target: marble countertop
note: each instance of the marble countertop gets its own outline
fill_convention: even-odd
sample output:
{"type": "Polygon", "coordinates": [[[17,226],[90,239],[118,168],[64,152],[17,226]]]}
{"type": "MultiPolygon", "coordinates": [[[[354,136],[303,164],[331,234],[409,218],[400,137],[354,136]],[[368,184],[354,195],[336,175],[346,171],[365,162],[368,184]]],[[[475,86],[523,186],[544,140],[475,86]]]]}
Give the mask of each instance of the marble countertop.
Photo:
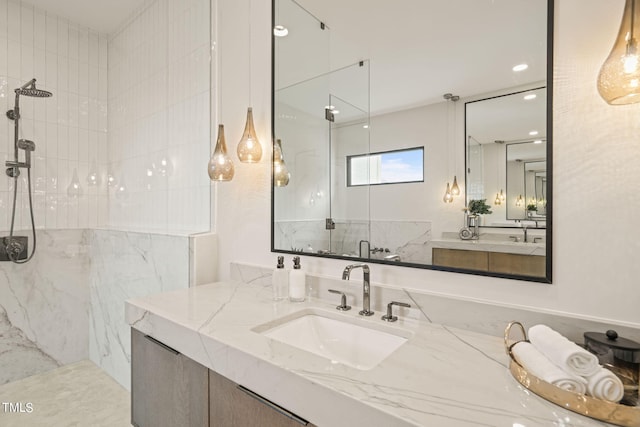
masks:
{"type": "Polygon", "coordinates": [[[412,315],[402,318],[391,327],[410,332],[412,338],[373,369],[365,371],[343,365],[270,339],[253,331],[255,327],[301,310],[311,308],[353,318],[362,324],[382,323],[379,312],[369,318],[360,318],[357,309],[338,314],[334,305],[315,300],[302,303],[274,302],[270,286],[229,281],[131,299],[126,302],[126,319],[131,326],[155,338],[205,366],[248,388],[321,427],[358,426],[435,426],[444,427],[489,426],[493,427],[600,426],[608,425],[571,412],[545,401],[521,387],[507,369],[509,359],[499,338],[427,322],[412,315]]]}

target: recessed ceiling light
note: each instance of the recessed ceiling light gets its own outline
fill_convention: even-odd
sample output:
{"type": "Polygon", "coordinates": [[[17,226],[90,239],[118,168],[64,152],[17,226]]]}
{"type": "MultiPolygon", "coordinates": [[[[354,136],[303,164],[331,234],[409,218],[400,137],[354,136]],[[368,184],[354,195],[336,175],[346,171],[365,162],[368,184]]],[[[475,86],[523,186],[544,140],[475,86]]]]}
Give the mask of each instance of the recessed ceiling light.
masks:
{"type": "Polygon", "coordinates": [[[540,140],[534,140],[533,143],[536,144],[540,144],[544,141],[540,140]]]}
{"type": "Polygon", "coordinates": [[[522,63],[524,64],[519,64],[513,67],[512,70],[515,72],[523,71],[527,69],[528,68],[528,64],[522,63]]]}
{"type": "Polygon", "coordinates": [[[539,132],[535,130],[531,131],[530,130],[529,135],[532,136],[538,135],[539,132]]]}
{"type": "Polygon", "coordinates": [[[327,105],[323,108],[325,108],[325,110],[334,110],[335,108],[335,106],[331,105],[327,105]]]}
{"type": "Polygon", "coordinates": [[[536,98],[537,96],[537,95],[533,93],[529,93],[531,94],[528,94],[524,96],[524,100],[532,100],[536,98]]]}
{"type": "Polygon", "coordinates": [[[369,125],[363,125],[364,130],[365,129],[368,129],[369,127],[369,125]]]}
{"type": "Polygon", "coordinates": [[[273,30],[274,36],[279,37],[283,37],[288,35],[288,29],[285,27],[281,25],[276,25],[273,30]]]}
{"type": "Polygon", "coordinates": [[[339,114],[340,112],[339,110],[335,109],[334,109],[330,111],[334,114],[339,114]]]}

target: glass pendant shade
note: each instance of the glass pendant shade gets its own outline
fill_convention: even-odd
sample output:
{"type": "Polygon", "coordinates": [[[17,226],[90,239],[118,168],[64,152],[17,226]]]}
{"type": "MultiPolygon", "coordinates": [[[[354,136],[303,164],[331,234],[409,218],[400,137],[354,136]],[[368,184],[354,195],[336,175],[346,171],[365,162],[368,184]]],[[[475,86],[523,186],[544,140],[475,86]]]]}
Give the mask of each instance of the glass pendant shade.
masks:
{"type": "Polygon", "coordinates": [[[89,186],[98,186],[100,183],[100,174],[99,176],[97,165],[95,160],[93,161],[92,161],[90,170],[87,176],[87,182],[89,186]]]}
{"type": "Polygon", "coordinates": [[[614,45],[608,57],[601,67],[597,83],[598,90],[602,98],[608,103],[614,105],[630,104],[640,102],[640,64],[638,46],[638,38],[640,34],[640,0],[626,0],[620,28],[614,45]]]}
{"type": "Polygon", "coordinates": [[[494,204],[497,205],[501,205],[502,201],[501,202],[500,194],[498,193],[496,193],[496,197],[494,201],[494,204]]]}
{"type": "Polygon", "coordinates": [[[460,194],[460,189],[457,182],[457,176],[454,176],[453,184],[452,184],[451,188],[451,192],[452,196],[459,196],[460,194]]]}
{"type": "Polygon", "coordinates": [[[502,189],[501,188],[499,195],[500,201],[503,202],[507,199],[506,198],[504,194],[502,189]]]}
{"type": "Polygon", "coordinates": [[[70,183],[67,188],[67,195],[72,198],[77,198],[81,196],[82,196],[83,191],[81,185],[80,187],[80,183],[77,172],[77,169],[74,168],[72,179],[70,183]]]}
{"type": "Polygon", "coordinates": [[[447,181],[446,189],[445,193],[443,197],[443,202],[448,203],[452,203],[453,201],[453,196],[451,192],[450,184],[447,181]]]}
{"type": "Polygon", "coordinates": [[[274,146],[273,162],[274,176],[274,185],[278,187],[283,187],[288,185],[290,178],[290,174],[285,163],[280,139],[279,138],[274,146]]]}
{"type": "Polygon", "coordinates": [[[246,163],[251,163],[260,162],[262,155],[262,148],[259,142],[255,131],[252,112],[252,108],[249,106],[247,113],[247,118],[244,133],[237,147],[237,154],[240,161],[246,163]]]}
{"type": "Polygon", "coordinates": [[[234,175],[234,165],[227,153],[226,143],[224,135],[224,127],[221,123],[218,128],[218,135],[214,152],[208,164],[208,172],[209,176],[212,181],[230,181],[234,175]]]}

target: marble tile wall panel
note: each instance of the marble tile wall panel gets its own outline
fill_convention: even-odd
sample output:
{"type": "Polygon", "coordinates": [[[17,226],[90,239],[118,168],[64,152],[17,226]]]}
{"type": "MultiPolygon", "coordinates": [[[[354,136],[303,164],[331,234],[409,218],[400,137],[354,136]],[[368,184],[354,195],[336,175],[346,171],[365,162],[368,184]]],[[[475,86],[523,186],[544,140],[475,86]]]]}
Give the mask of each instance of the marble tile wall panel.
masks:
{"type": "Polygon", "coordinates": [[[88,231],[75,229],[71,230],[38,230],[37,253],[29,263],[18,265],[7,262],[0,263],[0,329],[4,331],[0,335],[0,383],[8,382],[62,365],[88,358],[88,343],[89,291],[87,280],[90,263],[88,251],[88,231]]]}
{"type": "MultiPolygon", "coordinates": [[[[536,310],[525,306],[513,306],[494,304],[477,300],[455,298],[445,295],[422,292],[409,288],[388,286],[393,284],[376,283],[375,275],[372,274],[371,299],[371,309],[378,313],[383,313],[388,302],[399,301],[410,303],[412,308],[396,308],[398,315],[425,319],[430,322],[495,336],[502,337],[507,324],[512,321],[519,321],[527,328],[539,323],[546,324],[576,342],[584,342],[583,333],[589,331],[604,332],[609,329],[615,329],[620,336],[640,342],[640,330],[624,324],[610,323],[602,319],[578,317],[569,313],[536,310]]],[[[362,307],[362,287],[361,280],[344,281],[340,279],[341,271],[335,271],[335,279],[307,274],[307,297],[328,302],[336,302],[336,296],[329,293],[327,289],[336,289],[345,292],[348,298],[348,304],[354,307],[362,307]]],[[[262,279],[265,286],[270,286],[270,269],[251,265],[231,263],[231,277],[235,280],[251,283],[262,279]]]]}
{"type": "Polygon", "coordinates": [[[318,221],[279,221],[274,224],[274,241],[275,247],[285,250],[304,250],[311,246],[314,251],[330,249],[330,237],[329,232],[325,229],[325,225],[324,221],[316,220],[318,221]]]}
{"type": "Polygon", "coordinates": [[[373,253],[371,258],[381,258],[392,253],[399,255],[404,262],[431,263],[431,249],[426,245],[431,238],[431,221],[370,221],[372,222],[342,220],[336,219],[335,229],[330,232],[326,230],[324,221],[280,221],[275,224],[275,247],[287,250],[297,250],[306,251],[311,247],[314,253],[323,250],[330,249],[332,253],[343,255],[359,255],[359,241],[368,240],[371,248],[387,248],[391,252],[385,253],[373,253]]]}
{"type": "Polygon", "coordinates": [[[189,238],[185,236],[176,236],[104,230],[92,230],[90,241],[90,254],[92,262],[89,277],[90,294],[89,343],[90,359],[104,370],[126,388],[130,390],[130,334],[129,327],[124,318],[124,303],[126,299],[147,295],[153,293],[185,288],[189,286],[189,238]]]}
{"type": "MultiPolygon", "coordinates": [[[[400,256],[401,261],[425,264],[431,264],[432,259],[431,248],[426,244],[432,239],[431,232],[431,222],[427,221],[372,221],[370,225],[371,231],[371,239],[372,247],[383,245],[375,242],[384,242],[384,247],[389,249],[391,254],[396,254],[400,256]]],[[[373,257],[384,257],[387,253],[373,254],[373,257]]]]}

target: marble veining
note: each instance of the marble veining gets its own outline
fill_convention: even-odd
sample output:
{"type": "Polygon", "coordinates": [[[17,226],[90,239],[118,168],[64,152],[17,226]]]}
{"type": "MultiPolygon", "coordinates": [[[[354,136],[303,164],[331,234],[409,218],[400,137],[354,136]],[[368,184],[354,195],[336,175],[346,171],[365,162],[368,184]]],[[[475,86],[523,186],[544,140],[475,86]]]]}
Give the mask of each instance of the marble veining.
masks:
{"type": "Polygon", "coordinates": [[[431,263],[431,248],[425,246],[432,237],[430,221],[364,221],[335,219],[335,229],[330,231],[326,230],[324,221],[315,220],[301,221],[278,221],[275,225],[275,232],[274,241],[275,247],[287,250],[294,250],[318,252],[320,250],[330,250],[333,254],[359,256],[359,241],[364,240],[369,241],[371,249],[377,248],[388,249],[389,252],[375,252],[370,254],[371,258],[382,258],[387,255],[394,254],[400,255],[401,259],[406,262],[425,263],[431,263]]]}
{"type": "Polygon", "coordinates": [[[9,382],[62,365],[88,358],[88,288],[86,279],[90,265],[87,247],[88,234],[86,230],[37,230],[38,243],[36,255],[28,264],[17,265],[6,262],[0,263],[0,322],[5,333],[0,334],[0,346],[3,350],[0,358],[15,361],[0,373],[0,383],[9,382]]]}
{"type": "MultiPolygon", "coordinates": [[[[354,426],[377,425],[410,426],[513,426],[519,423],[529,427],[554,425],[575,426],[600,426],[604,424],[565,410],[529,393],[512,378],[507,368],[508,359],[501,338],[428,321],[422,316],[423,312],[434,318],[426,305],[401,318],[394,326],[414,334],[407,342],[373,369],[366,371],[358,370],[270,339],[251,329],[307,308],[326,310],[335,315],[335,304],[312,298],[303,303],[272,302],[270,287],[256,281],[250,284],[237,281],[217,283],[129,300],[126,305],[127,321],[142,332],[150,335],[206,366],[321,426],[354,426]]],[[[362,325],[380,323],[379,314],[365,320],[352,311],[337,315],[351,317],[362,325]]]]}
{"type": "Polygon", "coordinates": [[[119,231],[93,230],[91,234],[90,253],[92,264],[89,275],[90,301],[89,355],[91,360],[103,369],[127,389],[130,389],[130,330],[124,318],[124,301],[128,298],[137,297],[153,293],[189,287],[189,239],[185,236],[173,236],[119,231]]]}

